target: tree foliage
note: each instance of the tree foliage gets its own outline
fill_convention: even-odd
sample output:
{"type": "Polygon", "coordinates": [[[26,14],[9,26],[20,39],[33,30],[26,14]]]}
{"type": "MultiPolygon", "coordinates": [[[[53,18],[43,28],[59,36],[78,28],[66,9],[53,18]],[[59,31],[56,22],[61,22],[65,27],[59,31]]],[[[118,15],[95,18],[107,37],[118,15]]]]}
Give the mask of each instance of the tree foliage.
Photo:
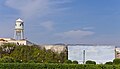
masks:
{"type": "Polygon", "coordinates": [[[0,51],[0,56],[2,57],[9,56],[15,59],[17,63],[18,62],[21,63],[22,62],[27,63],[27,62],[31,63],[35,62],[36,63],[63,63],[66,59],[66,54],[63,52],[60,53],[54,52],[51,50],[47,50],[44,48],[40,47],[36,45],[31,46],[23,45],[8,44],[5,44],[1,46],[0,51]],[[3,50],[5,50],[5,53],[2,53],[3,50]]]}
{"type": "Polygon", "coordinates": [[[70,64],[72,64],[72,61],[70,60],[66,60],[65,63],[70,64]]]}
{"type": "Polygon", "coordinates": [[[96,64],[96,62],[94,61],[89,60],[85,62],[87,63],[85,64],[96,64]]]}
{"type": "Polygon", "coordinates": [[[120,59],[118,58],[113,60],[113,64],[120,64],[120,59]]]}
{"type": "Polygon", "coordinates": [[[74,60],[72,63],[74,64],[78,64],[78,61],[74,60]]]}
{"type": "Polygon", "coordinates": [[[1,64],[2,63],[11,63],[15,62],[14,58],[7,56],[6,56],[0,59],[1,64]]]}
{"type": "Polygon", "coordinates": [[[111,62],[107,62],[104,64],[111,65],[114,63],[110,61],[111,62]]]}

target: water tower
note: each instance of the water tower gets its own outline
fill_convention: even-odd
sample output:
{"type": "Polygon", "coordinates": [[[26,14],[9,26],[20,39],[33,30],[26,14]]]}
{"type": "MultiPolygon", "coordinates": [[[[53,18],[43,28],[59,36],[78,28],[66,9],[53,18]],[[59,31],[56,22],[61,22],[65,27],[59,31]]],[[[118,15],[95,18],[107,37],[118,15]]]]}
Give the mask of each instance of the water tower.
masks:
{"type": "Polygon", "coordinates": [[[23,20],[21,20],[20,18],[16,20],[14,32],[14,39],[19,40],[25,39],[24,38],[24,24],[23,20]]]}

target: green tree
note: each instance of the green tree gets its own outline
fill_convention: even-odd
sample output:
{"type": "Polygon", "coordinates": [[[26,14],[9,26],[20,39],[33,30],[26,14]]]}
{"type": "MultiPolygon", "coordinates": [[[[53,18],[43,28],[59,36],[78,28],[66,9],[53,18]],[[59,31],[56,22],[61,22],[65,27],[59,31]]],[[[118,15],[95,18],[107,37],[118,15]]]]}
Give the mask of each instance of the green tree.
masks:
{"type": "Polygon", "coordinates": [[[96,62],[94,61],[89,60],[85,62],[87,63],[85,64],[96,64],[96,62]]]}
{"type": "Polygon", "coordinates": [[[63,63],[71,64],[73,62],[71,60],[67,60],[63,63]]]}
{"type": "MultiPolygon", "coordinates": [[[[35,45],[33,46],[22,45],[16,46],[13,44],[14,45],[10,44],[4,44],[4,48],[8,47],[6,48],[10,49],[10,53],[7,52],[2,54],[2,57],[7,56],[13,57],[16,61],[17,62],[21,63],[22,62],[26,62],[24,63],[28,62],[43,63],[58,63],[62,62],[63,63],[66,59],[65,53],[64,52],[60,53],[54,52],[51,50],[46,50],[45,48],[39,47],[35,45]],[[13,49],[11,51],[11,47],[15,49],[13,49]]],[[[0,51],[2,51],[1,49],[0,51]]]]}
{"type": "Polygon", "coordinates": [[[12,43],[5,43],[1,45],[3,48],[10,47],[16,47],[16,44],[12,43]]]}
{"type": "Polygon", "coordinates": [[[37,61],[38,54],[40,50],[38,50],[40,49],[32,46],[26,46],[22,45],[24,46],[19,46],[15,47],[14,51],[9,55],[11,56],[17,60],[22,60],[22,62],[27,62],[31,60],[37,61]]]}
{"type": "Polygon", "coordinates": [[[78,61],[74,60],[72,63],[74,64],[78,64],[78,61]]]}
{"type": "Polygon", "coordinates": [[[61,52],[60,55],[60,62],[62,63],[66,60],[66,56],[65,52],[61,52]]]}
{"type": "Polygon", "coordinates": [[[0,47],[0,59],[2,56],[2,51],[3,53],[2,48],[2,47],[0,47]]]}
{"type": "Polygon", "coordinates": [[[2,48],[2,52],[0,51],[2,55],[4,53],[5,56],[7,56],[13,51],[16,46],[16,44],[12,43],[5,43],[0,46],[2,48]]]}
{"type": "Polygon", "coordinates": [[[113,64],[120,64],[120,59],[118,58],[113,60],[113,64]]]}
{"type": "Polygon", "coordinates": [[[2,63],[12,63],[16,61],[11,57],[7,56],[6,56],[0,59],[1,64],[2,63]]]}
{"type": "Polygon", "coordinates": [[[53,55],[54,55],[54,52],[49,49],[50,50],[46,50],[45,55],[45,63],[50,63],[55,61],[56,59],[55,60],[53,55]],[[54,58],[54,61],[51,60],[53,60],[54,58]]]}
{"type": "Polygon", "coordinates": [[[110,61],[111,62],[107,62],[104,64],[111,65],[114,63],[110,61]]]}

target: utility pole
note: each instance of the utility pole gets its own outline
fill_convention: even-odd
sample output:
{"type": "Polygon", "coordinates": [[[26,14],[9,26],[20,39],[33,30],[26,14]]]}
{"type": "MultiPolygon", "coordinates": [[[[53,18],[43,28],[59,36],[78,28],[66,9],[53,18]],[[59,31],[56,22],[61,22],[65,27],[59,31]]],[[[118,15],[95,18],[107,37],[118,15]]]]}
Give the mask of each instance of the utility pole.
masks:
{"type": "Polygon", "coordinates": [[[85,64],[85,50],[83,50],[83,64],[85,64]]]}

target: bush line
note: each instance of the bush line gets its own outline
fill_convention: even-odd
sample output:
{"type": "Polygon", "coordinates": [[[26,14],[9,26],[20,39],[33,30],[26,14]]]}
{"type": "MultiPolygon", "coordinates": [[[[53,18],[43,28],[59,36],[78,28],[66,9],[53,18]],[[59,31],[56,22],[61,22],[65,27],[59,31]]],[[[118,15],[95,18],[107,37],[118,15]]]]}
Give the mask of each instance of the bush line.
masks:
{"type": "Polygon", "coordinates": [[[99,65],[85,64],[86,65],[78,64],[54,64],[50,63],[52,64],[48,64],[34,63],[0,63],[0,69],[120,69],[120,65],[99,65]]]}

